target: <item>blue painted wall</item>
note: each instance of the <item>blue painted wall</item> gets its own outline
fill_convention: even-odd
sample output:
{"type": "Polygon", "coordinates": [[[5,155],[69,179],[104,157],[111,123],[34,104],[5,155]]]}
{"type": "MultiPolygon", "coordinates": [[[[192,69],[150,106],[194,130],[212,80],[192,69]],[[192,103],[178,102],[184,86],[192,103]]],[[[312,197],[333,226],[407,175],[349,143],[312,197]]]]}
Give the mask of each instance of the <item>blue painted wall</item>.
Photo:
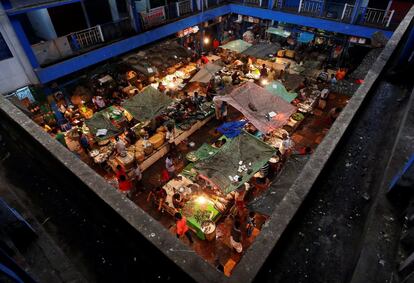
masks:
{"type": "Polygon", "coordinates": [[[226,5],[207,11],[202,14],[198,14],[158,28],[151,30],[121,41],[111,44],[101,48],[48,67],[35,70],[36,73],[42,83],[46,83],[74,72],[124,53],[174,34],[181,30],[215,18],[230,13],[230,7],[226,5]]]}
{"type": "MultiPolygon", "coordinates": [[[[69,59],[57,64],[44,68],[37,68],[35,71],[41,82],[46,83],[111,58],[171,35],[181,30],[215,18],[224,15],[231,13],[246,15],[264,19],[279,21],[316,28],[349,35],[369,38],[377,29],[310,17],[303,16],[265,9],[231,4],[206,11],[202,14],[198,14],[163,26],[106,46],[76,57],[69,59]]],[[[393,33],[384,31],[385,35],[389,38],[393,33]]]]}
{"type": "MultiPolygon", "coordinates": [[[[353,36],[370,38],[372,34],[378,30],[378,29],[362,26],[354,25],[328,20],[317,18],[302,16],[295,14],[286,13],[278,11],[274,11],[233,4],[230,4],[230,8],[233,13],[251,16],[259,18],[284,22],[310,27],[321,29],[353,36]]],[[[392,36],[393,32],[389,31],[383,31],[386,37],[389,38],[392,36]]]]}

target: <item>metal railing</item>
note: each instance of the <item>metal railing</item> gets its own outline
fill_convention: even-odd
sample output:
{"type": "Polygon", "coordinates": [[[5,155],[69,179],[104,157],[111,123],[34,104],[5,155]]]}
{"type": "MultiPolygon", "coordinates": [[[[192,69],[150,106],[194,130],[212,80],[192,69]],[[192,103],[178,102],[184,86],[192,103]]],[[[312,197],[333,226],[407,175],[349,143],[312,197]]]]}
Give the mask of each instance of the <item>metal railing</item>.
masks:
{"type": "Polygon", "coordinates": [[[176,2],[176,6],[177,12],[178,17],[187,15],[192,13],[193,11],[193,1],[189,0],[185,0],[185,1],[176,2]]]}
{"type": "Polygon", "coordinates": [[[323,14],[324,2],[323,0],[301,0],[299,4],[298,11],[299,14],[305,14],[309,15],[320,16],[323,14]]]}
{"type": "Polygon", "coordinates": [[[76,50],[84,49],[104,42],[104,37],[100,25],[98,25],[94,27],[72,33],[67,36],[68,37],[72,47],[76,50]]]}
{"type": "Polygon", "coordinates": [[[363,7],[360,12],[361,16],[361,23],[371,25],[388,27],[389,26],[393,16],[395,12],[394,10],[384,10],[365,7],[363,7]]]}
{"type": "Polygon", "coordinates": [[[252,6],[256,6],[261,7],[262,5],[262,0],[245,0],[242,2],[246,5],[252,6]]]}
{"type": "Polygon", "coordinates": [[[352,14],[354,9],[354,5],[346,4],[345,5],[341,16],[341,20],[346,22],[350,22],[352,18],[352,14]]]}

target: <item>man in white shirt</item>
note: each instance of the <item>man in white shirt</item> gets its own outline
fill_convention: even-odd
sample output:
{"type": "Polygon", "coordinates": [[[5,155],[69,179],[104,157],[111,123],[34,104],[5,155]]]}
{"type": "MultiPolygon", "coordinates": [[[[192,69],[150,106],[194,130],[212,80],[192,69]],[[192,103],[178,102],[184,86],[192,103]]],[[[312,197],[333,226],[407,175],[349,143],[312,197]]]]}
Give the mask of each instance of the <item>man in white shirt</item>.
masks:
{"type": "Polygon", "coordinates": [[[279,151],[282,153],[280,154],[284,154],[288,152],[293,148],[294,144],[289,135],[285,133],[282,136],[283,140],[282,141],[281,148],[279,148],[279,151]]]}
{"type": "Polygon", "coordinates": [[[167,170],[170,176],[170,178],[173,178],[175,175],[175,168],[173,160],[171,156],[169,155],[167,155],[167,157],[165,161],[166,170],[167,170]]]}
{"type": "Polygon", "coordinates": [[[104,99],[100,96],[94,96],[92,99],[93,102],[97,108],[97,109],[101,109],[105,107],[106,105],[104,99]]]}
{"type": "Polygon", "coordinates": [[[124,142],[118,137],[114,138],[116,139],[116,143],[115,147],[118,154],[123,157],[126,156],[126,147],[124,142]]]}

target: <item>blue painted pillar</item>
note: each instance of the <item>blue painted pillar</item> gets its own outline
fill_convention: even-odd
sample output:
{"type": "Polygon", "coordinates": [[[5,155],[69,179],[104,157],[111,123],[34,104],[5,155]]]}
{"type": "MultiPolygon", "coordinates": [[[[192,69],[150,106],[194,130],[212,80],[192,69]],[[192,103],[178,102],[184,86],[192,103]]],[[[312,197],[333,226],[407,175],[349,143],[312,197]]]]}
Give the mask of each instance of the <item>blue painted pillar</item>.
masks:
{"type": "Polygon", "coordinates": [[[352,24],[356,24],[356,22],[358,18],[359,12],[362,6],[363,0],[356,0],[355,3],[354,8],[352,12],[351,22],[352,24]]]}
{"type": "Polygon", "coordinates": [[[198,5],[198,1],[196,0],[192,0],[193,8],[193,12],[194,12],[199,10],[198,5]]]}
{"type": "Polygon", "coordinates": [[[320,15],[321,17],[324,16],[324,12],[326,5],[326,0],[323,0],[321,3],[320,11],[320,15]]]}
{"type": "Polygon", "coordinates": [[[91,25],[89,17],[87,12],[86,7],[84,3],[84,0],[80,0],[80,2],[82,10],[86,23],[87,27],[90,28],[91,28],[91,25]]]}
{"type": "Polygon", "coordinates": [[[273,9],[273,8],[275,1],[275,0],[269,0],[268,5],[268,9],[271,9],[269,10],[273,9]]]}
{"type": "Polygon", "coordinates": [[[128,0],[128,3],[126,4],[130,5],[131,16],[134,24],[135,31],[138,33],[142,31],[141,23],[137,12],[136,5],[135,1],[133,0],[128,0]]]}
{"type": "Polygon", "coordinates": [[[3,7],[5,10],[13,8],[12,7],[11,2],[8,0],[0,0],[0,1],[3,6],[3,7]]]}
{"type": "Polygon", "coordinates": [[[22,47],[31,64],[34,69],[39,68],[40,66],[29,41],[18,18],[15,15],[14,17],[10,17],[10,21],[22,47]]]}

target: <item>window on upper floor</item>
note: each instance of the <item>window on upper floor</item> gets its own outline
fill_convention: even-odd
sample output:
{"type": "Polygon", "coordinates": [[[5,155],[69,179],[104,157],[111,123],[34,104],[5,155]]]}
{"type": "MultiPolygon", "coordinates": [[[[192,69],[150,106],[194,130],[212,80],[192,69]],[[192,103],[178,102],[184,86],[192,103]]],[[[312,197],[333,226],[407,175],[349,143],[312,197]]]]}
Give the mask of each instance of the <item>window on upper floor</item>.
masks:
{"type": "Polygon", "coordinates": [[[13,57],[13,56],[5,40],[4,39],[2,34],[0,32],[0,61],[13,57]]]}

